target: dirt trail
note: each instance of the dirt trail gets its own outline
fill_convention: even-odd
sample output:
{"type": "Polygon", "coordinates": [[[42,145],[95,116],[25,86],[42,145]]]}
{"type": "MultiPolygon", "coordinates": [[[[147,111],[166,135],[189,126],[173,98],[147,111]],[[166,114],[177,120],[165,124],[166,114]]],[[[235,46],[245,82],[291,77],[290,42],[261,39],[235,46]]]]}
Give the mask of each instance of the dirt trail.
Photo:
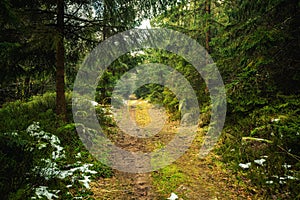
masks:
{"type": "MultiPolygon", "coordinates": [[[[133,199],[150,200],[155,199],[152,186],[151,173],[131,173],[114,170],[114,178],[105,179],[101,179],[96,182],[92,183],[92,190],[94,193],[94,198],[97,199],[123,199],[121,200],[133,199]]],[[[145,140],[140,138],[135,137],[124,133],[121,133],[115,140],[115,145],[125,150],[133,152],[147,152],[146,144],[145,140]]],[[[136,108],[140,101],[130,101],[130,118],[135,119],[137,118],[136,113],[136,108]]],[[[148,124],[144,121],[150,120],[149,119],[145,120],[146,119],[140,120],[140,122],[148,124]]],[[[133,127],[126,127],[128,131],[133,127]]],[[[126,126],[126,122],[121,126],[126,126]]],[[[142,126],[144,124],[137,124],[142,126]]]]}
{"type": "MultiPolygon", "coordinates": [[[[171,165],[171,169],[176,169],[176,174],[171,171],[167,175],[162,169],[151,173],[145,173],[135,174],[122,172],[115,170],[113,178],[100,179],[91,184],[94,199],[131,200],[135,199],[144,200],[167,199],[172,192],[176,193],[180,200],[184,199],[197,200],[237,199],[259,199],[259,197],[254,195],[256,193],[254,189],[250,188],[245,190],[243,185],[247,184],[247,179],[240,183],[236,180],[230,171],[224,170],[218,157],[212,154],[204,159],[199,159],[198,155],[204,132],[203,130],[199,130],[197,136],[188,151],[174,163],[171,165]],[[185,178],[176,179],[177,174],[185,178]]],[[[163,146],[169,142],[176,135],[177,122],[166,122],[163,128],[159,133],[152,137],[146,138],[138,138],[125,134],[120,134],[116,139],[115,144],[120,147],[129,151],[137,151],[150,152],[163,146]]],[[[152,114],[156,112],[158,118],[160,114],[158,109],[143,101],[132,101],[130,112],[131,117],[137,119],[137,124],[144,126],[150,123],[148,114],[146,110],[149,108],[152,114]]]]}

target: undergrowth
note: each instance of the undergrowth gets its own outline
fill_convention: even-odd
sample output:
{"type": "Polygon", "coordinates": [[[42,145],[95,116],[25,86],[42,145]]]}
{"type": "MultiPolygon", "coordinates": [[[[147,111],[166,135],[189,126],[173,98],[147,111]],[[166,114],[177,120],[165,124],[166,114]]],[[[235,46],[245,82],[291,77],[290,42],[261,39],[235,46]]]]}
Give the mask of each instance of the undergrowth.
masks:
{"type": "Polygon", "coordinates": [[[236,114],[227,116],[227,121],[223,133],[222,144],[218,150],[218,154],[222,155],[223,161],[228,167],[232,169],[237,178],[242,182],[246,179],[250,179],[252,185],[256,186],[259,190],[250,192],[260,193],[267,198],[271,198],[290,199],[300,198],[299,190],[300,186],[300,120],[299,116],[300,112],[300,107],[299,96],[289,96],[277,95],[277,99],[270,104],[267,104],[250,112],[244,113],[243,117],[236,114]]]}
{"type": "MultiPolygon", "coordinates": [[[[56,198],[63,199],[73,199],[76,197],[85,198],[89,197],[91,193],[88,184],[93,178],[102,177],[110,177],[112,173],[111,169],[93,158],[90,153],[86,150],[76,131],[75,124],[71,122],[63,122],[57,118],[54,112],[55,106],[55,93],[47,93],[42,96],[37,96],[33,97],[27,102],[18,101],[5,104],[0,110],[0,116],[1,120],[0,127],[0,162],[2,167],[0,171],[0,187],[2,199],[28,199],[32,197],[39,199],[52,199],[56,198]]],[[[68,106],[69,119],[72,119],[71,114],[71,94],[66,94],[68,106]]]]}

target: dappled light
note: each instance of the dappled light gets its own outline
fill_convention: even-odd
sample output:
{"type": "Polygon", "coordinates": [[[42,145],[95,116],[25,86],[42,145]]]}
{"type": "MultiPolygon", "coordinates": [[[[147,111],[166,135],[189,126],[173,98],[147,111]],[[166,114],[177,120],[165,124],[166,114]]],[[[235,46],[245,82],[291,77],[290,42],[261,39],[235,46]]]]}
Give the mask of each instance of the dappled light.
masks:
{"type": "Polygon", "coordinates": [[[300,37],[300,3],[296,0],[242,0],[131,0],[58,0],[54,1],[38,0],[25,1],[1,0],[0,5],[0,144],[0,200],[41,199],[53,200],[57,199],[170,200],[265,199],[300,199],[300,37]]]}

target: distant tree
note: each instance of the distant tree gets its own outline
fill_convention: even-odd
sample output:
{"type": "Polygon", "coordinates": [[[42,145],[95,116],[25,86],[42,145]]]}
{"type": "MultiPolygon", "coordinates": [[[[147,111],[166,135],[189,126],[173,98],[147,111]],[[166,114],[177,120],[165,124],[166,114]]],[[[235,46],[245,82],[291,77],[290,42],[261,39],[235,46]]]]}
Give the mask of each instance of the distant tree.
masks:
{"type": "MultiPolygon", "coordinates": [[[[4,72],[1,80],[6,80],[10,79],[14,82],[21,77],[25,77],[25,82],[33,82],[27,77],[32,77],[35,71],[38,75],[46,71],[51,75],[56,70],[57,112],[65,120],[66,113],[64,96],[65,84],[65,72],[69,72],[69,78],[74,79],[76,70],[74,68],[87,52],[101,41],[110,36],[117,33],[137,26],[143,18],[151,17],[163,11],[169,6],[176,4],[175,0],[162,1],[158,0],[149,2],[140,0],[132,1],[119,0],[109,1],[83,0],[52,0],[48,1],[40,0],[25,1],[13,0],[5,0],[0,3],[3,17],[1,21],[0,48],[3,48],[0,59],[2,60],[1,68],[4,72]]],[[[1,85],[5,82],[1,81],[1,85]]]]}

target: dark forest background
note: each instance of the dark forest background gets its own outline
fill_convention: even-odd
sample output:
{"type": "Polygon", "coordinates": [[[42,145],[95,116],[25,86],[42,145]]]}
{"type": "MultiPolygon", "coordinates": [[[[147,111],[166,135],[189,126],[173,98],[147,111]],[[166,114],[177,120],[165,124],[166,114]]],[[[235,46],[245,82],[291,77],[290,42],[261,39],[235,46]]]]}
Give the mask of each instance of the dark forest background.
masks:
{"type": "MultiPolygon", "coordinates": [[[[293,199],[300,198],[299,190],[300,186],[300,117],[300,2],[296,0],[191,0],[174,1],[170,0],[134,1],[116,0],[27,0],[1,0],[0,5],[0,120],[0,163],[0,190],[5,199],[25,199],[35,195],[36,188],[40,185],[61,190],[60,199],[71,199],[70,190],[67,186],[71,180],[75,186],[72,191],[79,195],[88,196],[89,192],[81,187],[82,182],[71,179],[71,175],[63,179],[58,174],[45,172],[45,169],[54,168],[65,170],[70,166],[78,167],[77,161],[84,163],[93,163],[93,169],[99,173],[93,177],[108,177],[112,175],[111,169],[94,159],[85,149],[76,132],[72,117],[71,106],[72,87],[78,70],[85,57],[102,41],[113,35],[139,26],[144,19],[151,19],[152,27],[168,28],[181,32],[198,41],[209,53],[217,65],[226,87],[227,103],[227,118],[221,138],[215,152],[220,155],[226,167],[242,181],[244,177],[250,180],[250,184],[258,188],[256,192],[261,193],[268,199],[293,199]],[[267,160],[264,165],[243,170],[238,163],[247,163],[260,158],[267,160]],[[63,147],[65,156],[51,157],[59,149],[55,144],[63,147]],[[60,142],[53,143],[52,136],[58,137],[60,142]]],[[[165,51],[152,49],[145,49],[142,54],[126,54],[115,61],[106,71],[99,82],[95,101],[104,107],[97,109],[98,116],[109,134],[116,134],[113,121],[107,113],[113,88],[117,80],[127,71],[139,64],[148,63],[162,63],[173,67],[184,75],[190,82],[198,97],[202,112],[199,127],[205,128],[209,125],[210,109],[209,95],[205,83],[192,66],[181,57],[165,51]]],[[[180,119],[180,109],[183,105],[169,89],[152,83],[144,86],[135,92],[136,97],[163,104],[174,120],[180,119]]],[[[78,172],[77,177],[82,176],[85,172],[78,172]]]]}

